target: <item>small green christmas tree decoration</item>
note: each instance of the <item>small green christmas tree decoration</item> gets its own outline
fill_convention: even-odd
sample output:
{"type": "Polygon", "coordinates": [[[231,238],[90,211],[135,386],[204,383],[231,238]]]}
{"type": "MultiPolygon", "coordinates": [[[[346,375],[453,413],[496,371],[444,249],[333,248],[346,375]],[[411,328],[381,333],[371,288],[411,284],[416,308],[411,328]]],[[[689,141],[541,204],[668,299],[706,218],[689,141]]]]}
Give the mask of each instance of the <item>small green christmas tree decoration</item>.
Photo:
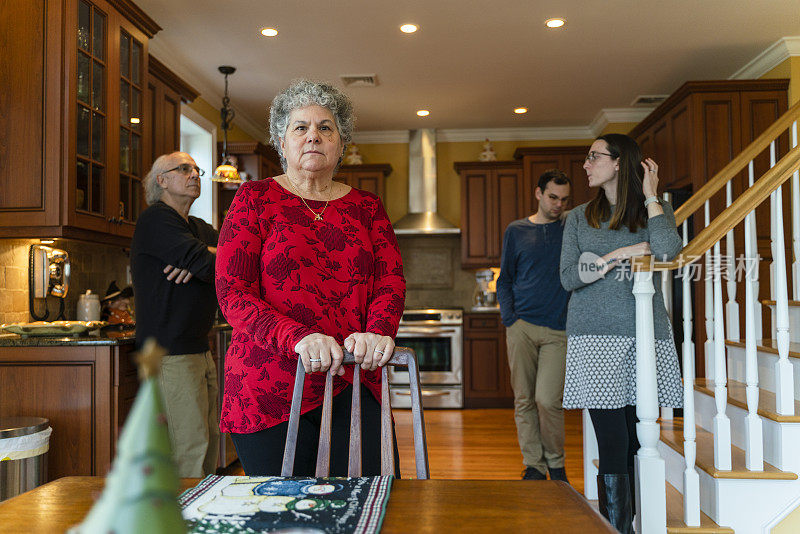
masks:
{"type": "Polygon", "coordinates": [[[161,361],[166,352],[152,337],[145,344],[137,357],[141,384],[135,401],[119,438],[117,456],[107,477],[104,491],[82,523],[70,531],[71,534],[98,533],[133,534],[186,533],[186,528],[177,499],[179,480],[171,454],[171,448],[158,378],[161,361]]]}

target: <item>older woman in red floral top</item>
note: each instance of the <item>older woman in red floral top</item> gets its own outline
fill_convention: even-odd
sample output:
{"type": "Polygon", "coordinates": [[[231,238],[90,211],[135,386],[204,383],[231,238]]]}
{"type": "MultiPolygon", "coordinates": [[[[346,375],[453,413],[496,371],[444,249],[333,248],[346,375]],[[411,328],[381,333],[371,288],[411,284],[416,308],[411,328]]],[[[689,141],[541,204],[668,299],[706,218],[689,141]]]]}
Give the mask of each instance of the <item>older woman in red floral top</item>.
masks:
{"type": "Polygon", "coordinates": [[[378,197],[332,180],[353,130],[352,104],[344,94],[330,85],[299,80],[274,99],[270,111],[270,139],[280,155],[285,175],[241,185],[221,229],[217,252],[216,285],[221,310],[234,329],[231,345],[226,356],[224,391],[220,429],[230,433],[247,475],[279,475],[298,357],[307,372],[294,474],[314,475],[325,373],[334,374],[333,424],[331,476],[346,476],[350,405],[353,367],[342,367],[342,345],[356,356],[362,379],[363,473],[380,474],[380,367],[390,359],[405,298],[405,284],[399,250],[392,226],[378,197]]]}

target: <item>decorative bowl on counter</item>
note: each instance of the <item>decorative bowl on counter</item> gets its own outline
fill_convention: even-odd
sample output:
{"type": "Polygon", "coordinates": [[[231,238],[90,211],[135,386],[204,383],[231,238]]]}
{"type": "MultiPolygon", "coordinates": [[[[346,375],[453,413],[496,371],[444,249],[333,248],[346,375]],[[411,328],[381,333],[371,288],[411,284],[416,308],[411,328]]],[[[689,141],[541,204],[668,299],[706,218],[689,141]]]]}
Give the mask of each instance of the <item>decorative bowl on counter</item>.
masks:
{"type": "Polygon", "coordinates": [[[28,323],[13,323],[0,325],[3,330],[23,336],[48,336],[79,335],[105,326],[107,323],[103,321],[56,321],[52,322],[39,321],[28,323]]]}

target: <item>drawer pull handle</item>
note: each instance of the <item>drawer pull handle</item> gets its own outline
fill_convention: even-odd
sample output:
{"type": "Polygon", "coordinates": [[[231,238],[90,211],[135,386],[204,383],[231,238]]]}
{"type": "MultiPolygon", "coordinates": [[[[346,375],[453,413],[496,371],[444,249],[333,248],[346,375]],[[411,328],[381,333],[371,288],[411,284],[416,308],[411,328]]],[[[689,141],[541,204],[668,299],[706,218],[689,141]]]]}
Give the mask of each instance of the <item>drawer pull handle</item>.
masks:
{"type": "MultiPolygon", "coordinates": [[[[448,395],[448,392],[442,391],[438,391],[422,390],[422,396],[444,396],[448,395]]],[[[410,396],[412,392],[404,390],[395,390],[394,393],[398,395],[405,396],[410,396]]]]}

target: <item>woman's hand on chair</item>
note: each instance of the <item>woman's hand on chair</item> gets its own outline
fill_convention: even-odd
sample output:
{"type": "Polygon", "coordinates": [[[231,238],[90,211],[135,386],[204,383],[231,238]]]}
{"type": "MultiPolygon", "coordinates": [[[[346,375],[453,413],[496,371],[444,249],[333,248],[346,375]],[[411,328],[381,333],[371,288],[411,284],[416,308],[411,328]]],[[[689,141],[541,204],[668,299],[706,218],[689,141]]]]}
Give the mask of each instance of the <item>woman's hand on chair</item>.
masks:
{"type": "Polygon", "coordinates": [[[353,353],[355,361],[360,364],[362,369],[373,371],[379,367],[384,366],[392,357],[395,346],[394,340],[388,336],[384,336],[368,332],[357,332],[349,335],[344,341],[344,346],[349,352],[353,353]]]}
{"type": "Polygon", "coordinates": [[[340,345],[333,337],[319,333],[315,333],[304,337],[295,345],[295,351],[301,359],[306,373],[319,372],[324,372],[330,370],[331,374],[337,374],[341,376],[344,372],[344,368],[341,366],[344,355],[340,345]]]}

